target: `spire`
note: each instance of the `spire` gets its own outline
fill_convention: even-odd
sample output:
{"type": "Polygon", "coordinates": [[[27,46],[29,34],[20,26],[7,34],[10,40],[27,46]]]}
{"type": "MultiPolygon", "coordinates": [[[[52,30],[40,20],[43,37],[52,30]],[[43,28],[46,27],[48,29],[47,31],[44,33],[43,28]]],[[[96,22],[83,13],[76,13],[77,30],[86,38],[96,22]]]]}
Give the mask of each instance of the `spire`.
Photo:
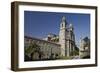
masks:
{"type": "Polygon", "coordinates": [[[72,24],[71,25],[70,23],[69,28],[72,32],[73,30],[74,29],[72,24]]]}
{"type": "Polygon", "coordinates": [[[60,28],[66,28],[66,19],[64,15],[61,20],[60,28]]]}
{"type": "Polygon", "coordinates": [[[74,26],[70,23],[69,27],[73,28],[72,27],[74,26]]]}
{"type": "Polygon", "coordinates": [[[62,17],[62,22],[65,22],[66,20],[65,16],[62,17]]]}

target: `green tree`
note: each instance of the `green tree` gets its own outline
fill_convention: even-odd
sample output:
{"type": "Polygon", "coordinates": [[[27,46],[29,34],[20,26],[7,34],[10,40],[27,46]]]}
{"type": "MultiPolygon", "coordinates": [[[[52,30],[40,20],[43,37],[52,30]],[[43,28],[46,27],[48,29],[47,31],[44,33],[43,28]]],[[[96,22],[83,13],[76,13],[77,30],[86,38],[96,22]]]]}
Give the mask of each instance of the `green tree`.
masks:
{"type": "Polygon", "coordinates": [[[30,43],[30,45],[26,48],[25,49],[25,54],[29,55],[34,52],[39,52],[40,50],[40,46],[35,43],[30,43]]]}

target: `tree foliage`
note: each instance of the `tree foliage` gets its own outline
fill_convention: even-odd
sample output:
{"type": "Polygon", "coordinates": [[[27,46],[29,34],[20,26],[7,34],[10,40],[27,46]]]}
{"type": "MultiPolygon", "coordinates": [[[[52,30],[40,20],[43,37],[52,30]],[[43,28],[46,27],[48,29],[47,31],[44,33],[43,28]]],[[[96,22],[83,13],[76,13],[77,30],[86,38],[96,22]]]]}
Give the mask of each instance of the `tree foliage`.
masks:
{"type": "Polygon", "coordinates": [[[40,46],[35,43],[30,43],[30,45],[26,48],[25,49],[25,54],[31,54],[33,52],[39,52],[40,50],[40,46]]]}

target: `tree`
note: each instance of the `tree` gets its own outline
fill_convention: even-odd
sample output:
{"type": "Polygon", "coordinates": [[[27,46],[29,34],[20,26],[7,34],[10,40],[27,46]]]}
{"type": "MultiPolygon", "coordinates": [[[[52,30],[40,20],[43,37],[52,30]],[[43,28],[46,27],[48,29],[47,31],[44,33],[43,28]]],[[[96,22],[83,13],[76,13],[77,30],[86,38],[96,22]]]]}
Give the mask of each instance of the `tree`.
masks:
{"type": "Polygon", "coordinates": [[[29,56],[30,57],[32,53],[36,52],[40,52],[40,46],[35,43],[30,43],[30,45],[26,48],[25,49],[25,55],[29,56]]]}

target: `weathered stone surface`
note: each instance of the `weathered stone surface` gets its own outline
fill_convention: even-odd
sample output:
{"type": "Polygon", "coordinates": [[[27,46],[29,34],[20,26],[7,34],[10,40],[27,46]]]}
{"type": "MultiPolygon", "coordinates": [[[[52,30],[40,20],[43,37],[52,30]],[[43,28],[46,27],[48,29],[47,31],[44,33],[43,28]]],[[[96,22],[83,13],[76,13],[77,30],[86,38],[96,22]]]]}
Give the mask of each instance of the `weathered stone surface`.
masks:
{"type": "Polygon", "coordinates": [[[39,39],[31,37],[25,36],[24,40],[25,44],[24,42],[25,46],[25,50],[29,52],[27,54],[25,51],[25,55],[28,55],[32,60],[45,59],[53,59],[62,57],[66,57],[75,56],[74,52],[75,52],[77,48],[78,50],[78,48],[75,43],[75,39],[74,28],[72,24],[71,23],[68,27],[68,22],[67,22],[65,17],[63,16],[61,20],[60,27],[59,35],[51,34],[51,33],[47,36],[49,37],[47,37],[42,40],[43,39],[39,39]],[[31,49],[30,51],[26,49],[28,49],[29,46],[31,49]],[[32,44],[31,46],[29,45],[32,44]],[[36,48],[33,47],[35,46],[36,48]]]}

